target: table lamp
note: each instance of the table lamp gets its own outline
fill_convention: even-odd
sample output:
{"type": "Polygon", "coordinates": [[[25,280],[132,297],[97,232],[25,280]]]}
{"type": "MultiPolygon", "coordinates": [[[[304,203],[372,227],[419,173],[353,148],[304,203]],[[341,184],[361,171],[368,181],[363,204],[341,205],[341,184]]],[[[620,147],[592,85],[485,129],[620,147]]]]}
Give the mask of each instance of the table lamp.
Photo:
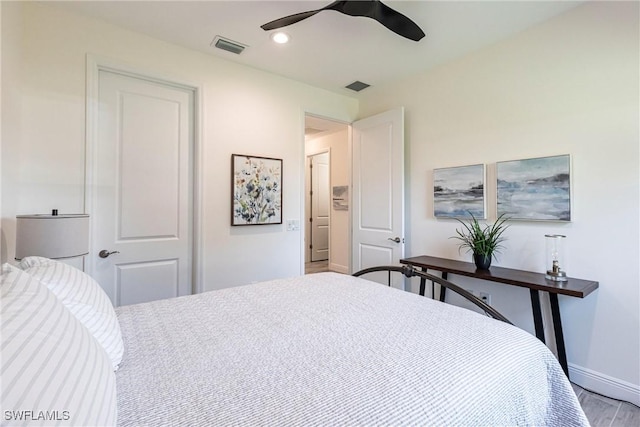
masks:
{"type": "Polygon", "coordinates": [[[51,214],[17,215],[16,250],[15,259],[19,260],[28,256],[40,256],[52,259],[60,259],[71,258],[86,255],[89,250],[89,214],[70,214],[58,215],[58,211],[54,209],[51,214]]]}
{"type": "Polygon", "coordinates": [[[546,240],[547,264],[547,271],[545,277],[548,280],[560,282],[564,282],[568,280],[566,273],[564,270],[565,266],[563,247],[562,243],[566,235],[550,234],[545,236],[546,240]]]}

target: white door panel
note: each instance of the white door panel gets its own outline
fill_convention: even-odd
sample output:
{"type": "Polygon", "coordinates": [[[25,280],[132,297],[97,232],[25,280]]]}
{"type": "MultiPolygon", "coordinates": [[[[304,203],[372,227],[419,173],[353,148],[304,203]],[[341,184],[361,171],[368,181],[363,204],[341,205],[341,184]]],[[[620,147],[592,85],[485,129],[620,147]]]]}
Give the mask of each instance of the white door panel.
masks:
{"type": "Polygon", "coordinates": [[[152,300],[176,297],[180,295],[179,272],[179,260],[175,259],[173,260],[142,262],[127,264],[119,264],[115,266],[117,277],[116,283],[118,287],[116,294],[120,299],[128,304],[133,304],[145,302],[152,300]]]}
{"type": "MultiPolygon", "coordinates": [[[[353,124],[353,251],[353,271],[380,265],[398,265],[404,253],[404,116],[402,107],[381,114],[358,121],[353,124]]],[[[402,289],[404,281],[398,276],[393,285],[402,289]]]]}
{"type": "Polygon", "coordinates": [[[330,207],[329,182],[330,178],[329,153],[316,154],[310,158],[311,170],[311,185],[312,189],[311,206],[312,215],[311,230],[311,261],[327,260],[329,257],[329,215],[330,207]]]}
{"type": "MultiPolygon", "coordinates": [[[[361,260],[365,260],[365,268],[375,266],[396,265],[399,263],[394,260],[394,250],[387,245],[381,246],[376,246],[368,244],[361,244],[359,247],[360,254],[359,255],[361,260]]],[[[369,280],[376,281],[380,283],[387,284],[388,280],[388,273],[384,272],[377,272],[373,273],[369,273],[365,278],[369,280]]],[[[400,275],[395,274],[391,276],[394,281],[395,279],[394,286],[399,286],[402,282],[400,275]]]]}
{"type": "Polygon", "coordinates": [[[116,305],[126,305],[192,293],[192,190],[193,110],[194,94],[192,90],[101,70],[99,74],[99,98],[97,152],[94,168],[95,184],[93,222],[93,257],[102,249],[119,252],[104,258],[96,258],[94,276],[116,305]]]}
{"type": "Polygon", "coordinates": [[[391,123],[383,123],[373,127],[363,128],[360,132],[357,148],[359,152],[360,168],[360,225],[362,229],[392,231],[393,227],[393,182],[392,169],[393,165],[392,148],[393,141],[391,133],[393,129],[391,123]]]}
{"type": "Polygon", "coordinates": [[[393,263],[394,259],[393,248],[386,246],[376,246],[368,244],[362,244],[359,246],[360,250],[360,258],[368,261],[366,267],[362,267],[364,268],[381,265],[389,265],[393,263]]]}
{"type": "Polygon", "coordinates": [[[178,238],[179,232],[180,189],[180,154],[179,150],[180,126],[180,104],[172,100],[162,99],[131,93],[122,93],[120,109],[122,116],[119,139],[120,165],[116,190],[120,201],[118,216],[120,220],[118,236],[120,240],[135,239],[178,238]],[[161,212],[161,215],[145,215],[153,212],[161,212]]]}

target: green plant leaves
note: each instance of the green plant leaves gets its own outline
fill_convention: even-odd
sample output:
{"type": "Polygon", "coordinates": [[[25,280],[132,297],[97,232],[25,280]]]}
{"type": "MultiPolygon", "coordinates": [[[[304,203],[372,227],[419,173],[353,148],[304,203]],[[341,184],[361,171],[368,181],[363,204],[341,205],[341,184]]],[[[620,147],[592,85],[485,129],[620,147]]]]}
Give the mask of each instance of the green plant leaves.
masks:
{"type": "Polygon", "coordinates": [[[488,256],[495,258],[495,254],[503,247],[502,242],[506,239],[503,235],[504,231],[510,226],[505,222],[509,219],[505,214],[500,215],[493,224],[482,227],[478,221],[470,211],[471,220],[467,223],[457,218],[455,219],[462,224],[463,229],[456,229],[457,236],[450,237],[462,241],[459,245],[459,251],[466,247],[468,252],[472,252],[476,254],[488,256]]]}

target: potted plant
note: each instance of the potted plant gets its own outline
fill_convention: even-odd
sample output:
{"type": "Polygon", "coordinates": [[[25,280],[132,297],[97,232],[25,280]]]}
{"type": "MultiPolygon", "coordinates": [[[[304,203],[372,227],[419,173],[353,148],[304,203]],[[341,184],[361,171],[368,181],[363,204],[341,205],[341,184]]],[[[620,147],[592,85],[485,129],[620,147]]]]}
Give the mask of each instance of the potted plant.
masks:
{"type": "Polygon", "coordinates": [[[455,219],[465,227],[462,230],[456,229],[457,236],[451,237],[462,241],[459,245],[459,251],[464,248],[467,248],[467,252],[472,252],[475,264],[478,269],[489,269],[492,258],[495,257],[502,247],[502,243],[505,239],[503,233],[509,227],[505,222],[509,219],[502,213],[493,224],[482,227],[474,216],[470,212],[471,218],[468,224],[457,218],[455,219]]]}

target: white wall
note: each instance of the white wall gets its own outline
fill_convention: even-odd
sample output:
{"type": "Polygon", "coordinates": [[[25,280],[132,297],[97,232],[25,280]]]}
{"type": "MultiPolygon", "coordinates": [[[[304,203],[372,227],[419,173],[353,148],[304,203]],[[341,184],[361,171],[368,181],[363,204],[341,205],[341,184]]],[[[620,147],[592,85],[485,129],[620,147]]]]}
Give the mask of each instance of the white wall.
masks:
{"type": "Polygon", "coordinates": [[[21,98],[19,89],[22,64],[22,4],[18,2],[1,2],[0,7],[2,12],[1,31],[1,112],[1,142],[1,155],[2,159],[1,168],[1,206],[3,217],[7,214],[7,222],[3,221],[0,227],[0,260],[12,259],[15,248],[15,214],[17,210],[17,200],[19,196],[16,185],[19,173],[18,165],[21,122],[21,98]],[[10,251],[12,256],[8,257],[10,251]]]}
{"type": "MultiPolygon", "coordinates": [[[[349,130],[346,125],[344,130],[323,134],[309,139],[306,144],[307,156],[329,150],[331,163],[330,178],[330,186],[351,186],[350,173],[350,145],[349,130]]],[[[349,257],[350,251],[350,211],[335,210],[332,205],[330,212],[331,218],[330,227],[330,248],[329,269],[341,273],[350,273],[349,257]]]]}
{"type": "MultiPolygon", "coordinates": [[[[433,219],[431,172],[434,168],[485,162],[492,182],[496,161],[569,153],[573,155],[574,219],[570,224],[514,222],[498,265],[543,271],[544,233],[566,233],[569,275],[600,281],[600,289],[583,300],[560,297],[572,379],[609,394],[620,393],[630,400],[637,399],[640,381],[639,190],[640,172],[638,146],[638,2],[590,3],[513,38],[415,78],[387,88],[370,88],[363,92],[360,113],[357,101],[88,19],[71,16],[43,4],[2,2],[2,262],[13,258],[15,214],[45,212],[56,206],[61,212],[78,212],[84,209],[85,54],[93,53],[203,86],[204,124],[202,132],[203,196],[203,279],[208,289],[300,273],[303,259],[302,237],[279,226],[229,227],[230,155],[236,153],[284,158],[285,169],[284,219],[302,219],[302,196],[304,111],[349,122],[404,104],[406,114],[408,255],[425,254],[462,259],[452,239],[456,222],[433,219]],[[612,390],[602,390],[608,379],[612,390]]],[[[477,282],[472,285],[488,289],[495,305],[522,328],[533,331],[527,290],[477,282]]],[[[489,186],[489,200],[495,200],[495,189],[489,186]]],[[[490,218],[495,218],[495,207],[490,205],[490,218]]]]}
{"type": "Polygon", "coordinates": [[[3,180],[14,181],[15,209],[2,209],[3,239],[7,242],[2,261],[12,259],[14,248],[14,217],[16,213],[45,213],[55,207],[62,213],[80,212],[84,210],[85,124],[85,79],[86,57],[88,53],[118,61],[136,68],[201,86],[203,96],[202,159],[202,279],[206,290],[280,277],[297,275],[302,272],[304,256],[300,231],[287,232],[283,225],[251,227],[230,227],[230,155],[234,153],[283,158],[283,219],[301,219],[304,211],[302,196],[304,153],[304,112],[309,111],[349,122],[357,115],[358,103],[355,99],[339,95],[131,32],[91,19],[75,16],[43,4],[23,3],[24,19],[19,49],[22,55],[19,89],[22,102],[9,106],[10,110],[21,112],[22,125],[15,140],[3,139],[3,161],[15,167],[2,171],[3,180]]]}
{"type": "MultiPolygon", "coordinates": [[[[571,223],[514,222],[506,234],[508,239],[497,266],[544,272],[545,233],[567,234],[566,251],[569,276],[600,281],[600,288],[584,299],[559,297],[572,381],[640,403],[639,179],[639,31],[637,2],[589,3],[498,44],[401,83],[363,92],[360,116],[367,116],[402,104],[406,110],[406,128],[408,253],[413,256],[423,254],[470,261],[470,255],[459,254],[455,240],[449,239],[458,224],[451,220],[436,220],[433,215],[433,191],[432,170],[436,168],[482,163],[488,164],[488,200],[490,222],[495,219],[495,162],[570,153],[573,161],[573,206],[571,223]]],[[[524,329],[533,332],[529,292],[525,289],[457,278],[453,281],[491,293],[493,305],[524,329]]]]}

